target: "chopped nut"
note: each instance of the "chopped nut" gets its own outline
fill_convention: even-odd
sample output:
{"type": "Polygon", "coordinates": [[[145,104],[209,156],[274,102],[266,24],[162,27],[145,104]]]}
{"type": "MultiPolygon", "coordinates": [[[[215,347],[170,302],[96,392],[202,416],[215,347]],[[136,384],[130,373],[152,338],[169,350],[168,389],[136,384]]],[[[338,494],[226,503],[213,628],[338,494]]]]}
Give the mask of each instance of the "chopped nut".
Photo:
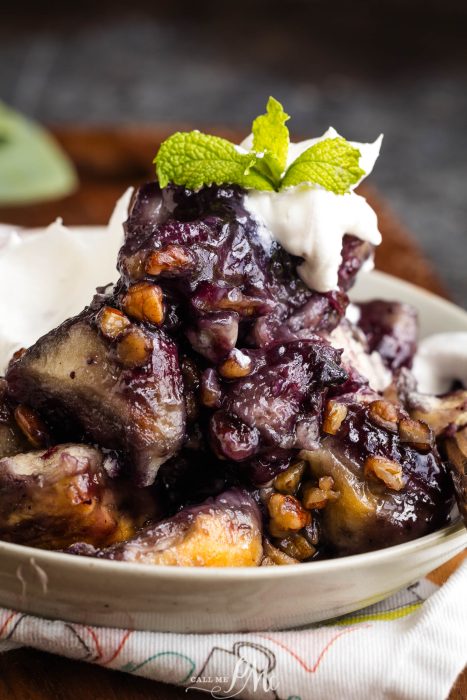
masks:
{"type": "Polygon", "coordinates": [[[389,488],[396,491],[400,491],[404,487],[405,483],[403,475],[402,467],[398,462],[379,456],[371,456],[366,459],[364,465],[364,472],[365,476],[373,476],[382,481],[389,488]]]}
{"type": "Polygon", "coordinates": [[[201,311],[208,311],[221,310],[237,312],[241,317],[246,317],[266,314],[274,308],[274,302],[263,297],[246,295],[239,288],[235,287],[230,289],[226,288],[213,295],[198,294],[193,298],[192,302],[197,309],[201,311]]]}
{"type": "Polygon", "coordinates": [[[217,374],[214,368],[208,368],[203,373],[201,377],[200,388],[200,398],[203,405],[210,408],[217,408],[221,406],[222,392],[217,374]]]}
{"type": "Polygon", "coordinates": [[[399,424],[399,435],[401,442],[406,443],[418,451],[422,452],[431,450],[433,445],[433,433],[429,426],[424,422],[407,418],[402,418],[399,424]]]}
{"type": "Polygon", "coordinates": [[[277,491],[286,494],[295,494],[299,486],[303,475],[306,468],[306,464],[304,460],[297,460],[290,465],[287,469],[276,476],[274,480],[274,486],[277,491]]]}
{"type": "Polygon", "coordinates": [[[268,509],[274,529],[287,532],[288,530],[297,531],[309,524],[311,517],[309,513],[304,509],[299,501],[294,497],[290,495],[283,495],[275,492],[270,498],[268,502],[268,509]]]}
{"type": "Polygon", "coordinates": [[[323,423],[323,431],[328,434],[332,435],[336,435],[347,415],[348,411],[347,406],[338,402],[333,400],[329,400],[326,405],[323,423]]]}
{"type": "Polygon", "coordinates": [[[211,408],[216,408],[220,407],[221,403],[221,397],[222,395],[220,391],[218,392],[209,388],[204,384],[202,384],[200,393],[201,403],[205,406],[211,408]]]}
{"type": "Polygon", "coordinates": [[[324,492],[326,496],[328,501],[335,501],[340,496],[340,492],[334,490],[334,483],[335,485],[334,479],[330,476],[324,476],[319,479],[318,485],[319,489],[324,492]]]}
{"type": "Polygon", "coordinates": [[[307,510],[320,509],[324,508],[330,500],[335,500],[339,497],[339,493],[333,490],[334,486],[334,479],[330,476],[319,477],[318,486],[313,483],[308,483],[304,485],[302,493],[302,503],[307,510]]]}
{"type": "Polygon", "coordinates": [[[99,312],[97,318],[98,327],[104,336],[110,339],[115,340],[121,336],[130,325],[130,320],[119,310],[105,305],[99,312]]]}
{"type": "Polygon", "coordinates": [[[136,320],[158,324],[162,323],[164,319],[163,295],[160,287],[150,282],[140,282],[131,286],[128,290],[123,300],[123,306],[127,314],[136,320]]]}
{"type": "Polygon", "coordinates": [[[253,366],[252,360],[238,349],[234,348],[229,354],[226,360],[219,365],[218,371],[221,376],[227,379],[238,379],[247,376],[251,373],[253,366]]]}
{"type": "Polygon", "coordinates": [[[170,244],[163,248],[150,253],[146,261],[145,268],[147,274],[157,276],[164,272],[165,273],[177,274],[181,271],[189,270],[193,265],[192,259],[188,252],[184,247],[178,245],[170,244]]]}
{"type": "Polygon", "coordinates": [[[149,360],[152,350],[152,343],[144,331],[138,328],[131,328],[118,342],[116,352],[118,361],[124,366],[128,368],[134,368],[142,366],[149,360]]]}
{"type": "Polygon", "coordinates": [[[314,486],[309,484],[303,488],[302,502],[304,506],[307,510],[318,509],[322,509],[327,505],[328,501],[328,492],[320,488],[314,486]]]}
{"type": "Polygon", "coordinates": [[[299,534],[294,533],[276,542],[276,547],[291,557],[300,561],[311,558],[316,553],[316,548],[308,542],[306,538],[299,534]]]}
{"type": "Polygon", "coordinates": [[[289,555],[275,547],[266,539],[263,542],[263,548],[264,556],[267,561],[266,565],[287,565],[296,564],[300,561],[289,556],[289,555]]]}
{"type": "Polygon", "coordinates": [[[272,537],[276,539],[280,539],[286,537],[288,533],[288,531],[278,525],[274,520],[269,520],[268,527],[269,533],[272,537]]]}
{"type": "Polygon", "coordinates": [[[37,413],[30,408],[24,405],[20,405],[15,408],[14,415],[15,419],[18,426],[33,447],[37,448],[46,447],[50,441],[48,430],[42,420],[37,413]]]}
{"type": "Polygon", "coordinates": [[[271,558],[267,556],[263,556],[263,558],[261,561],[260,565],[261,567],[266,566],[274,566],[276,565],[272,558],[271,558]]]}
{"type": "Polygon", "coordinates": [[[333,489],[334,485],[334,479],[330,476],[324,476],[319,479],[319,488],[325,491],[329,491],[333,489]]]}
{"type": "Polygon", "coordinates": [[[382,399],[373,401],[369,406],[368,411],[368,417],[372,423],[376,425],[392,432],[397,432],[397,425],[399,417],[397,407],[390,402],[382,399]]]}

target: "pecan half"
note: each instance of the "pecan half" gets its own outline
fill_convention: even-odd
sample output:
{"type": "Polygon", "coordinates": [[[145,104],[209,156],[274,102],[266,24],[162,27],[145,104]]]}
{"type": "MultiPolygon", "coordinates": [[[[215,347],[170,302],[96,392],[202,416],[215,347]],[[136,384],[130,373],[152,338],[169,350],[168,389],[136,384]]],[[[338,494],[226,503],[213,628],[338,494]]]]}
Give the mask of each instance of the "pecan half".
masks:
{"type": "Polygon", "coordinates": [[[162,323],[164,319],[164,315],[163,295],[160,287],[150,282],[139,282],[130,287],[123,299],[123,306],[125,311],[130,317],[140,321],[152,323],[157,325],[162,323]]]}
{"type": "Polygon", "coordinates": [[[99,329],[104,336],[111,340],[117,340],[131,324],[131,323],[127,316],[121,311],[112,307],[106,306],[99,311],[96,319],[99,329]]]}
{"type": "Polygon", "coordinates": [[[275,542],[277,548],[292,558],[301,561],[311,558],[315,554],[316,549],[313,545],[309,543],[307,539],[298,533],[293,533],[275,542]]]}
{"type": "Polygon", "coordinates": [[[326,405],[324,415],[323,426],[322,428],[324,432],[331,435],[335,435],[339,430],[348,413],[348,409],[345,405],[333,400],[329,400],[326,405]]]}
{"type": "Polygon", "coordinates": [[[381,399],[373,401],[369,406],[368,411],[368,417],[370,421],[379,427],[383,428],[392,432],[397,432],[398,422],[398,411],[395,405],[388,401],[381,399]]]}
{"type": "Polygon", "coordinates": [[[193,261],[188,251],[182,246],[173,244],[169,244],[164,248],[154,251],[149,254],[145,264],[145,269],[146,273],[153,276],[157,276],[163,273],[167,275],[174,276],[182,272],[190,270],[193,266],[193,261]]]}
{"type": "Polygon", "coordinates": [[[365,476],[375,477],[386,485],[391,490],[399,491],[404,487],[405,483],[401,464],[393,460],[391,460],[381,456],[370,456],[365,460],[364,467],[364,472],[365,476]]]}
{"type": "Polygon", "coordinates": [[[406,443],[418,451],[423,452],[427,452],[431,450],[433,446],[433,432],[427,424],[421,421],[408,418],[402,418],[399,424],[399,435],[401,442],[406,443]]]}
{"type": "Polygon", "coordinates": [[[152,349],[152,344],[150,339],[140,328],[132,328],[117,342],[116,353],[118,361],[125,367],[130,368],[140,367],[146,364],[151,355],[152,349]]]}
{"type": "Polygon", "coordinates": [[[284,471],[277,475],[274,480],[274,486],[276,490],[284,494],[294,495],[297,491],[306,468],[306,462],[303,460],[296,460],[284,471]]]}
{"type": "Polygon", "coordinates": [[[290,495],[285,495],[276,493],[271,496],[268,502],[268,509],[271,520],[270,528],[272,524],[276,532],[282,531],[286,532],[291,531],[297,531],[308,525],[311,519],[310,515],[296,498],[290,495]]]}

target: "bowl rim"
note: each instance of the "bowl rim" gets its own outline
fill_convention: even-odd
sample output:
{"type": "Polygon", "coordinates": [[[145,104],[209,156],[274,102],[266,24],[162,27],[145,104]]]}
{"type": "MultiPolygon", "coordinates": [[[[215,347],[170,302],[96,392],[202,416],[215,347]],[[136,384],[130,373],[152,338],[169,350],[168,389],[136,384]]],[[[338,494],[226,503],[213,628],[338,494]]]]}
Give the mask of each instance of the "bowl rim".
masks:
{"type": "Polygon", "coordinates": [[[218,580],[242,580],[257,576],[261,579],[272,577],[277,578],[290,577],[313,572],[317,574],[357,567],[362,564],[369,566],[383,564],[388,560],[402,556],[408,556],[418,550],[423,550],[444,542],[450,542],[453,546],[459,539],[459,546],[464,539],[464,544],[467,548],[467,531],[459,516],[455,521],[434,532],[407,542],[368,552],[346,556],[275,567],[199,567],[146,564],[117,560],[99,559],[84,555],[77,555],[0,541],[0,557],[4,554],[15,555],[34,560],[36,565],[46,564],[67,565],[82,571],[96,569],[103,573],[121,573],[138,575],[147,578],[192,578],[198,580],[212,579],[214,577],[218,580]]]}
{"type": "MultiPolygon", "coordinates": [[[[374,277],[388,283],[396,283],[398,287],[406,291],[410,294],[421,297],[425,297],[426,301],[431,304],[438,307],[438,311],[446,311],[451,314],[458,317],[460,323],[466,324],[466,333],[467,331],[467,311],[455,303],[417,285],[403,279],[377,269],[366,271],[362,271],[357,279],[357,283],[361,279],[374,277]]],[[[350,301],[353,300],[354,287],[349,290],[350,301]]],[[[356,297],[358,301],[360,295],[357,293],[356,297]]],[[[463,331],[452,331],[455,332],[465,332],[463,331]]]]}
{"type": "MultiPolygon", "coordinates": [[[[450,542],[453,546],[459,539],[467,548],[467,530],[459,515],[452,522],[429,534],[406,542],[381,549],[346,556],[275,567],[200,567],[159,565],[100,559],[84,555],[77,555],[7,542],[0,540],[0,559],[3,554],[33,559],[45,564],[68,565],[81,571],[96,569],[104,573],[136,574],[145,578],[192,578],[196,580],[203,580],[215,578],[222,581],[251,579],[251,577],[266,578],[288,578],[313,572],[317,574],[362,565],[376,565],[400,556],[408,556],[418,550],[423,550],[444,542],[450,542]]],[[[413,295],[426,298],[427,302],[437,307],[441,313],[445,311],[458,317],[460,324],[464,324],[467,332],[467,311],[445,299],[416,285],[379,270],[371,270],[363,274],[398,286],[413,295]]],[[[97,232],[106,230],[105,226],[72,226],[71,229],[91,229],[97,232]]]]}

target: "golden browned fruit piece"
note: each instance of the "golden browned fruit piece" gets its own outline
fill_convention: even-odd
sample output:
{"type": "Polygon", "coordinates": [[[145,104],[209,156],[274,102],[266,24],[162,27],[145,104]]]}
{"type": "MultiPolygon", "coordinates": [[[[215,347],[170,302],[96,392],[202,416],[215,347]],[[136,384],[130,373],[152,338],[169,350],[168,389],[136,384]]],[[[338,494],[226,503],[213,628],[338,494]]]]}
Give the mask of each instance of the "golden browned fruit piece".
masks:
{"type": "MultiPolygon", "coordinates": [[[[173,566],[219,567],[234,566],[259,566],[263,555],[261,524],[258,508],[252,498],[244,491],[237,489],[232,489],[213,499],[209,499],[200,505],[185,508],[174,516],[155,525],[144,528],[134,538],[103,550],[97,553],[97,557],[115,560],[122,560],[145,564],[159,564],[173,566]]],[[[92,552],[78,549],[77,553],[92,554],[92,552]]]]}
{"type": "Polygon", "coordinates": [[[352,554],[397,544],[427,534],[446,523],[453,504],[453,491],[449,475],[436,450],[429,447],[430,432],[426,425],[411,422],[401,407],[393,408],[382,401],[366,403],[365,397],[361,403],[355,401],[347,403],[347,414],[337,433],[323,437],[319,449],[299,454],[308,460],[312,476],[318,480],[318,486],[303,487],[303,502],[305,507],[320,508],[320,542],[336,555],[352,554]],[[323,477],[332,477],[333,482],[329,481],[323,477]]]}
{"type": "Polygon", "coordinates": [[[106,471],[106,459],[100,451],[90,446],[74,444],[66,444],[44,450],[19,454],[0,460],[0,539],[50,549],[61,549],[77,541],[83,541],[100,547],[126,538],[134,533],[133,520],[118,509],[119,495],[106,471]]]}
{"type": "Polygon", "coordinates": [[[467,428],[464,428],[453,436],[447,439],[445,444],[447,456],[451,467],[451,473],[453,480],[459,509],[467,527],[467,428]]]}
{"type": "Polygon", "coordinates": [[[409,392],[405,397],[405,406],[413,419],[420,420],[427,424],[433,431],[437,437],[449,426],[455,426],[459,428],[467,425],[467,390],[460,389],[441,396],[436,396],[421,394],[414,392],[409,392]]]}
{"type": "Polygon", "coordinates": [[[119,340],[110,340],[99,331],[99,324],[103,319],[101,314],[87,311],[47,334],[9,366],[7,377],[9,395],[16,401],[36,410],[55,432],[54,442],[81,441],[83,433],[86,440],[107,448],[121,450],[126,458],[128,468],[140,485],[145,486],[153,482],[159,466],[177,452],[183,440],[185,428],[185,407],[183,397],[183,386],[175,344],[161,331],[130,327],[119,340]],[[143,336],[144,356],[138,355],[138,341],[133,347],[131,340],[143,336]],[[124,341],[128,344],[122,349],[121,345],[124,341]]]}

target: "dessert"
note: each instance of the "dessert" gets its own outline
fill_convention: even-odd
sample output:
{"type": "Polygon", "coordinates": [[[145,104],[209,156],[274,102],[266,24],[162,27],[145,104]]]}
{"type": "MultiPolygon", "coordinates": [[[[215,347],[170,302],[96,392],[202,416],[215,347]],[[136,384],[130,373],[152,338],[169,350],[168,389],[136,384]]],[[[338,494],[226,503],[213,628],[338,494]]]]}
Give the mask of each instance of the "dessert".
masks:
{"type": "Polygon", "coordinates": [[[352,144],[330,129],[322,138],[290,144],[285,114],[279,102],[270,97],[266,113],[253,122],[253,134],[240,146],[197,132],[175,134],[163,143],[155,160],[157,180],[139,187],[129,204],[118,261],[119,280],[99,289],[84,309],[12,357],[1,385],[0,427],[1,539],[84,555],[139,563],[187,566],[275,566],[370,551],[428,534],[448,522],[456,496],[464,512],[467,414],[465,389],[457,387],[441,396],[420,393],[411,370],[417,347],[417,311],[393,299],[349,304],[348,292],[360,270],[371,266],[374,248],[381,240],[374,211],[354,189],[372,169],[382,143],[352,144]]]}

